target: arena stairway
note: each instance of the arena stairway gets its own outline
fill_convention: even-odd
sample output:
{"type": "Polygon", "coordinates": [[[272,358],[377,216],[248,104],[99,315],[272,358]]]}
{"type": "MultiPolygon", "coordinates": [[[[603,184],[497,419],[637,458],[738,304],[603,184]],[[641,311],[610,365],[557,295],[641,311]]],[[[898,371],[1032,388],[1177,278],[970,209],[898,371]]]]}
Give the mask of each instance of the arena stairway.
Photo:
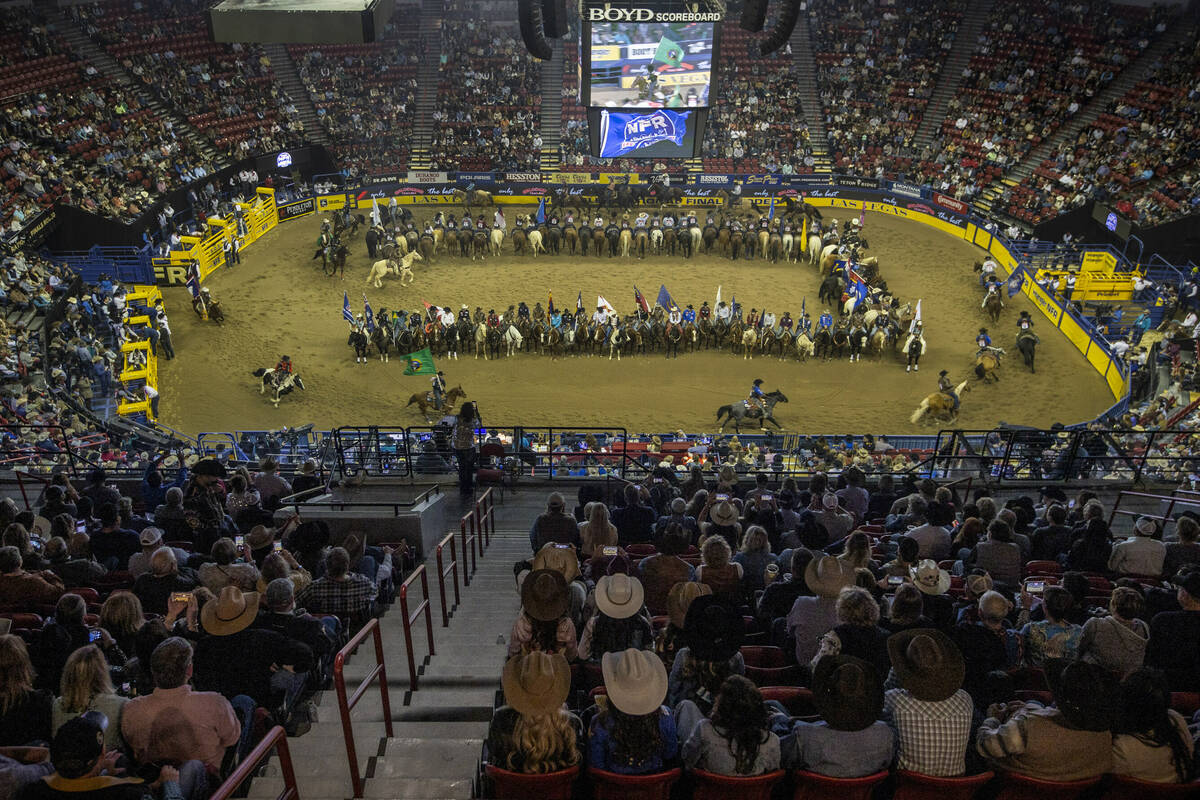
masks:
{"type": "Polygon", "coordinates": [[[278,83],[297,108],[300,118],[303,123],[306,140],[310,143],[328,145],[332,143],[321,124],[310,95],[300,76],[293,60],[285,45],[275,43],[262,45],[270,61],[278,83]]]}
{"type": "Polygon", "coordinates": [[[552,48],[552,57],[549,61],[542,63],[540,82],[541,87],[540,132],[543,143],[540,152],[540,166],[543,171],[557,171],[560,167],[563,159],[559,150],[562,130],[562,95],[565,65],[564,46],[561,40],[549,40],[552,48]]]}
{"type": "Polygon", "coordinates": [[[947,112],[949,102],[957,93],[963,82],[963,71],[977,48],[977,39],[986,24],[995,0],[978,0],[967,6],[955,37],[952,49],[943,62],[938,79],[915,136],[915,147],[918,152],[929,145],[940,130],[947,112]]]}
{"type": "Polygon", "coordinates": [[[413,139],[409,163],[410,169],[421,170],[430,168],[430,150],[434,129],[433,114],[437,107],[441,42],[441,22],[444,11],[442,0],[422,0],[421,9],[420,35],[423,46],[422,58],[418,70],[418,86],[413,125],[413,139]]]}
{"type": "Polygon", "coordinates": [[[816,68],[811,39],[808,13],[802,13],[789,40],[795,67],[797,85],[801,94],[802,113],[808,128],[814,163],[813,168],[817,174],[829,174],[832,170],[832,163],[830,158],[823,111],[815,79],[816,68]]]}
{"type": "MultiPolygon", "coordinates": [[[[528,531],[533,519],[544,510],[545,492],[507,494],[504,503],[495,505],[496,531],[469,585],[461,588],[461,603],[454,608],[452,590],[447,586],[451,617],[449,627],[442,628],[434,559],[425,562],[429,575],[436,655],[427,656],[423,621],[418,620],[413,629],[415,655],[421,676],[417,692],[409,692],[401,609],[397,603],[380,620],[389,683],[394,736],[387,737],[378,688],[370,687],[352,713],[360,771],[366,776],[363,797],[405,800],[465,800],[472,797],[482,746],[495,703],[509,632],[520,607],[512,570],[515,562],[529,558],[528,531]]],[[[316,718],[310,731],[288,742],[303,800],[344,800],[353,794],[335,691],[331,690],[318,694],[316,718]]],[[[249,798],[274,798],[283,787],[277,759],[270,760],[249,787],[249,798]]],[[[345,673],[348,692],[375,666],[370,640],[347,662],[345,673]]],[[[457,493],[449,492],[448,499],[457,501],[457,493]]]]}
{"type": "Polygon", "coordinates": [[[1074,141],[1078,134],[1097,119],[1113,101],[1125,95],[1165,54],[1192,34],[1195,26],[1183,18],[1177,18],[1164,34],[1149,46],[1114,79],[1079,110],[1074,117],[1034,148],[1005,176],[991,184],[975,203],[988,211],[1006,187],[1014,187],[1030,176],[1064,141],[1074,141]]]}
{"type": "Polygon", "coordinates": [[[186,139],[208,157],[216,169],[225,165],[226,160],[213,146],[210,140],[188,122],[185,116],[160,101],[156,95],[139,82],[110,55],[92,41],[67,13],[64,6],[47,10],[55,30],[63,35],[74,51],[89,62],[109,80],[134,92],[145,106],[150,108],[159,116],[171,122],[176,133],[186,139]]]}

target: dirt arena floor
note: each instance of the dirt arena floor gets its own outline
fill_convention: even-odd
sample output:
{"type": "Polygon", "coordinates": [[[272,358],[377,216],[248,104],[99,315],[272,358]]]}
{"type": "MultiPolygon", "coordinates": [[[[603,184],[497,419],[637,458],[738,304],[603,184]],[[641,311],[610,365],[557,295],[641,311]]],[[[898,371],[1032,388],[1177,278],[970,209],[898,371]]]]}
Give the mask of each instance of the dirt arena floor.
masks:
{"type": "MultiPolygon", "coordinates": [[[[645,261],[558,256],[519,260],[511,255],[476,263],[446,256],[416,265],[416,283],[403,289],[392,275],[378,291],[364,284],[369,264],[361,234],[353,240],[345,281],[324,277],[312,254],[321,219],[311,216],[280,226],[246,251],[240,267],[219,271],[206,283],[225,308],[225,326],[198,322],[185,287],[164,292],[178,358],[160,362],[161,421],[185,432],[279,428],[313,422],[320,429],[362,424],[423,425],[416,407],[404,408],[410,394],[429,388],[428,376],[403,376],[404,360],[355,364],[341,313],[343,289],[355,312],[361,311],[364,289],[373,307],[420,309],[422,299],[457,310],[463,304],[501,310],[524,299],[531,308],[553,291],[556,304],[573,307],[579,290],[590,313],[600,293],[623,314],[632,313],[634,283],[652,303],[662,283],[680,305],[713,302],[719,284],[725,301],[735,295],[743,307],[798,314],[804,298],[814,321],[819,312],[817,271],[807,265],[649,256],[645,261]],[[289,354],[308,389],[285,397],[277,410],[261,395],[251,370],[274,364],[283,353],[289,354]]],[[[983,251],[916,223],[869,214],[864,231],[888,284],[903,301],[922,298],[928,348],[919,373],[906,373],[902,360],[808,363],[704,351],[668,360],[661,354],[616,360],[522,355],[496,362],[466,357],[437,361],[450,387],[461,385],[489,424],[617,426],[633,431],[713,431],[718,406],[745,397],[755,377],[790,398],[774,410],[785,431],[808,433],[909,433],[937,431],[937,425],[911,425],[909,415],[935,387],[939,370],[947,369],[956,382],[968,377],[973,366],[974,336],[985,320],[973,265],[983,251]]],[[[1059,333],[1043,329],[1036,375],[1023,368],[1014,343],[1018,310],[1028,309],[1039,323],[1044,319],[1021,294],[1006,306],[1001,322],[990,327],[994,343],[1009,350],[998,384],[973,383],[963,399],[959,427],[984,430],[1000,422],[1037,426],[1090,420],[1112,404],[1110,392],[1078,351],[1059,333]]]]}

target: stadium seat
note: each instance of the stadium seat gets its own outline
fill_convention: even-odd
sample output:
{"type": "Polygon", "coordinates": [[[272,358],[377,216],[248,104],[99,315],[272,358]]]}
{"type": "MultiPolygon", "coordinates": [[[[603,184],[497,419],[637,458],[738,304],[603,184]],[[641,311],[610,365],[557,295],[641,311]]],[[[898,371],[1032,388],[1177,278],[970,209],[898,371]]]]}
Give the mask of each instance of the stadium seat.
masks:
{"type": "Polygon", "coordinates": [[[789,686],[769,686],[759,689],[764,700],[773,700],[782,704],[791,716],[798,717],[811,717],[818,716],[811,689],[803,687],[789,686]]]}
{"type": "Polygon", "coordinates": [[[501,800],[526,800],[531,797],[540,800],[571,800],[574,784],[580,773],[580,769],[578,765],[560,771],[538,775],[513,772],[487,764],[484,769],[492,784],[492,791],[487,796],[501,800]]]}
{"type": "Polygon", "coordinates": [[[1025,573],[1030,576],[1051,575],[1061,575],[1062,571],[1062,566],[1055,561],[1045,560],[1036,560],[1027,562],[1025,569],[1025,573]]]}
{"type": "Polygon", "coordinates": [[[1200,708],[1200,693],[1192,692],[1173,692],[1171,695],[1171,708],[1175,710],[1182,715],[1188,718],[1192,717],[1200,708]]]}
{"type": "Polygon", "coordinates": [[[682,768],[676,768],[665,772],[646,775],[624,775],[589,767],[587,775],[594,800],[668,800],[672,788],[682,775],[682,768]]]}
{"type": "Polygon", "coordinates": [[[1149,797],[1158,800],[1195,800],[1200,797],[1200,780],[1184,784],[1167,784],[1142,781],[1128,776],[1113,776],[1111,784],[1102,796],[1103,800],[1144,800],[1149,797]]]}
{"type": "Polygon", "coordinates": [[[1011,772],[999,772],[1000,788],[995,800],[1045,800],[1049,798],[1056,800],[1074,800],[1090,789],[1099,785],[1104,778],[1100,777],[1068,782],[1045,781],[1011,772]]]}
{"type": "Polygon", "coordinates": [[[784,779],[786,775],[785,770],[779,770],[752,777],[733,777],[721,775],[697,769],[691,772],[695,782],[692,800],[769,800],[774,786],[784,779]]]}
{"type": "Polygon", "coordinates": [[[740,651],[746,666],[762,668],[775,668],[787,666],[787,661],[782,649],[772,646],[741,646],[740,651]]]}
{"type": "Polygon", "coordinates": [[[800,666],[794,665],[773,668],[755,667],[747,665],[745,669],[745,677],[753,682],[757,687],[778,686],[797,686],[803,681],[804,673],[800,666]]]}
{"type": "Polygon", "coordinates": [[[904,770],[897,770],[895,774],[895,792],[892,800],[970,800],[975,796],[976,792],[996,776],[991,771],[969,776],[948,778],[930,776],[904,770]]]}
{"type": "Polygon", "coordinates": [[[66,589],[65,593],[75,594],[83,599],[87,604],[97,604],[101,602],[100,596],[96,589],[89,587],[76,587],[66,589]]]}
{"type": "Polygon", "coordinates": [[[890,776],[886,770],[863,777],[842,779],[829,777],[808,771],[797,770],[793,772],[794,785],[793,800],[826,800],[831,797],[840,800],[870,800],[876,787],[890,776]]]}

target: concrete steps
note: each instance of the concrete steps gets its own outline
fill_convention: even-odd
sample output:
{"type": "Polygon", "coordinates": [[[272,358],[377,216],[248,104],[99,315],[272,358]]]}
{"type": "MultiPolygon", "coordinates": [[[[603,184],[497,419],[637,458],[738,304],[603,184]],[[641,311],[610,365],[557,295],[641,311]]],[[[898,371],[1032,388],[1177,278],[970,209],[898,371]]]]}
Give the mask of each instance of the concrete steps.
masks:
{"type": "Polygon", "coordinates": [[[914,139],[917,151],[928,146],[941,128],[951,99],[955,96],[963,82],[963,71],[977,47],[978,36],[985,26],[994,4],[993,0],[978,0],[968,6],[955,37],[953,48],[944,61],[933,93],[930,98],[914,139]]]}
{"type": "Polygon", "coordinates": [[[832,162],[829,154],[828,141],[825,124],[825,117],[815,79],[816,68],[809,24],[809,14],[802,13],[789,40],[792,52],[797,86],[800,92],[803,117],[808,127],[814,172],[825,174],[832,172],[832,162]]]}
{"type": "Polygon", "coordinates": [[[549,40],[552,48],[552,59],[541,64],[540,84],[541,88],[540,127],[539,132],[543,143],[539,154],[541,170],[549,171],[557,170],[563,162],[560,147],[562,127],[562,94],[565,63],[564,46],[562,40],[549,40]]]}
{"type": "Polygon", "coordinates": [[[422,57],[418,70],[418,87],[414,114],[412,147],[409,160],[409,167],[415,170],[428,169],[431,163],[429,150],[434,132],[433,114],[437,107],[437,101],[441,40],[441,23],[444,10],[442,0],[423,0],[421,7],[420,34],[423,46],[422,57]]]}
{"type": "Polygon", "coordinates": [[[308,90],[300,76],[296,65],[285,45],[276,43],[264,45],[264,50],[269,58],[277,80],[288,97],[296,107],[304,127],[305,137],[309,142],[327,145],[332,143],[322,125],[308,90]]]}

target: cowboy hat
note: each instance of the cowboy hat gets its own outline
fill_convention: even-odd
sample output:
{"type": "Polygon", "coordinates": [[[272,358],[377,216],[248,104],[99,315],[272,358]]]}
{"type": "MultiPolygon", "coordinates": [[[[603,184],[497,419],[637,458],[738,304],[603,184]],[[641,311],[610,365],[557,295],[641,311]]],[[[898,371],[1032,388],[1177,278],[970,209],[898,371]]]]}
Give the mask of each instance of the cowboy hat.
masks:
{"type": "Polygon", "coordinates": [[[260,470],[264,472],[272,471],[278,468],[278,460],[272,455],[267,455],[260,461],[259,466],[260,470]]]}
{"type": "Polygon", "coordinates": [[[831,556],[823,555],[810,561],[805,569],[805,584],[816,596],[828,599],[836,598],[842,589],[854,584],[854,569],[841,559],[831,556]]]}
{"type": "Polygon", "coordinates": [[[644,589],[639,579],[620,573],[601,576],[595,587],[595,603],[598,610],[606,616],[615,619],[625,619],[636,615],[644,604],[644,589]]]}
{"type": "Polygon", "coordinates": [[[710,586],[692,581],[681,581],[673,585],[668,594],[667,603],[668,616],[670,624],[683,629],[687,612],[692,602],[699,597],[713,594],[710,586]]]}
{"type": "Polygon", "coordinates": [[[561,574],[568,583],[580,576],[580,570],[578,558],[573,548],[569,546],[562,546],[551,542],[544,545],[533,558],[531,569],[536,571],[546,569],[553,570],[561,574]]]}
{"type": "Polygon", "coordinates": [[[813,700],[817,711],[833,730],[858,731],[867,728],[880,718],[883,708],[883,691],[878,672],[869,662],[846,654],[821,657],[815,667],[813,677],[813,700]]]}
{"type": "Polygon", "coordinates": [[[739,652],[744,638],[744,618],[722,599],[712,595],[695,598],[688,608],[684,626],[684,638],[692,656],[698,660],[719,663],[727,661],[739,652]]]}
{"type": "Polygon", "coordinates": [[[51,525],[50,520],[43,516],[39,515],[34,518],[30,528],[30,532],[35,534],[41,538],[46,538],[50,535],[51,525]]]}
{"type": "Polygon", "coordinates": [[[965,663],[960,650],[946,634],[935,629],[919,628],[899,632],[890,636],[887,643],[890,659],[900,685],[919,700],[934,702],[945,701],[961,688],[965,675],[965,663]]]}
{"type": "Polygon", "coordinates": [[[233,635],[247,628],[256,618],[259,606],[260,596],[258,592],[243,592],[235,586],[225,586],[217,598],[206,603],[201,609],[201,623],[206,632],[215,636],[233,635]]]}
{"type": "Polygon", "coordinates": [[[220,478],[224,479],[227,475],[225,468],[220,462],[213,458],[206,458],[196,461],[193,470],[193,474],[201,476],[208,476],[220,478]]]}
{"type": "Polygon", "coordinates": [[[604,682],[609,700],[619,711],[632,716],[642,716],[657,711],[665,699],[668,687],[667,672],[661,659],[651,651],[629,648],[622,652],[608,652],[603,655],[601,665],[604,682]]]}
{"type": "Polygon", "coordinates": [[[571,680],[570,668],[564,656],[556,653],[532,652],[526,655],[510,659],[505,665],[502,674],[502,686],[507,704],[521,714],[534,716],[547,714],[560,708],[569,696],[571,680]]]}
{"type": "Polygon", "coordinates": [[[566,580],[560,572],[550,569],[536,569],[526,576],[521,588],[522,605],[527,616],[540,621],[556,621],[565,615],[569,609],[570,599],[566,580]]]}
{"type": "Polygon", "coordinates": [[[266,528],[264,525],[259,524],[254,526],[246,535],[245,540],[246,544],[253,550],[259,550],[272,545],[274,538],[274,530],[266,528]]]}
{"type": "Polygon", "coordinates": [[[931,559],[922,559],[912,570],[912,576],[913,582],[919,590],[926,594],[933,595],[946,594],[951,584],[951,578],[949,572],[938,567],[937,562],[931,559]]]}
{"type": "Polygon", "coordinates": [[[311,475],[315,473],[316,469],[316,461],[313,459],[306,459],[299,469],[299,473],[305,475],[311,475]]]}
{"type": "Polygon", "coordinates": [[[710,513],[713,522],[718,525],[725,526],[731,526],[737,523],[738,519],[738,513],[735,507],[727,500],[721,502],[712,509],[710,513]]]}
{"type": "Polygon", "coordinates": [[[989,574],[984,574],[968,575],[965,580],[965,586],[968,593],[977,598],[993,588],[993,581],[989,574]]]}

